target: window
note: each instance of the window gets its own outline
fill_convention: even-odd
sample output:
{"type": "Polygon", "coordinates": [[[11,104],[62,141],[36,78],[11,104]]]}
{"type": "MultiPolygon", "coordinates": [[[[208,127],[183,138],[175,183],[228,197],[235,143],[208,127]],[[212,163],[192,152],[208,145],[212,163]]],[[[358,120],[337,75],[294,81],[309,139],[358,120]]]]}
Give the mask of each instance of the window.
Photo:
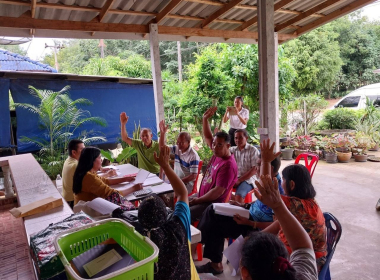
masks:
{"type": "Polygon", "coordinates": [[[345,98],[335,107],[357,107],[359,103],[361,97],[359,96],[350,96],[345,98]]]}
{"type": "Polygon", "coordinates": [[[374,95],[370,96],[366,96],[373,102],[374,106],[379,107],[380,107],[380,95],[374,95]]]}

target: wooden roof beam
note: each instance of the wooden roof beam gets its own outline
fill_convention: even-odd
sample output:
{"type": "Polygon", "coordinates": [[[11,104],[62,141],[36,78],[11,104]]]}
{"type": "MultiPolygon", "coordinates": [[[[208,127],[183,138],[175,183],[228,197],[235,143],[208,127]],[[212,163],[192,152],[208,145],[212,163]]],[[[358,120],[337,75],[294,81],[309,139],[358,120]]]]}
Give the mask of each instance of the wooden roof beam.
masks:
{"type": "Polygon", "coordinates": [[[297,16],[289,20],[284,23],[280,24],[275,27],[275,32],[278,32],[288,27],[289,26],[294,24],[304,19],[329,7],[342,1],[343,0],[328,0],[316,6],[297,16]]]}
{"type": "Polygon", "coordinates": [[[154,23],[159,24],[166,16],[170,14],[172,10],[176,8],[183,0],[172,0],[157,14],[156,14],[155,18],[150,21],[147,25],[149,26],[149,24],[154,23]]]}
{"type": "Polygon", "coordinates": [[[202,21],[202,22],[195,26],[198,27],[205,28],[217,19],[222,16],[226,13],[232,9],[236,7],[236,5],[240,4],[243,0],[233,0],[228,3],[224,5],[218,10],[202,21]]]}
{"type": "Polygon", "coordinates": [[[312,30],[313,29],[317,28],[320,26],[336,19],[352,12],[363,7],[363,6],[367,5],[376,1],[377,0],[357,0],[327,15],[323,18],[317,20],[311,23],[300,28],[296,31],[296,35],[299,36],[312,30]]]}
{"type": "Polygon", "coordinates": [[[31,0],[31,17],[34,18],[35,18],[36,6],[36,4],[37,0],[31,0]]]}
{"type": "MultiPolygon", "coordinates": [[[[73,21],[55,20],[35,19],[23,17],[18,18],[10,17],[0,17],[0,26],[3,27],[27,29],[43,29],[50,30],[73,31],[93,32],[138,33],[144,34],[149,33],[149,27],[146,25],[136,25],[130,24],[110,23],[89,22],[73,21]]],[[[257,32],[241,32],[226,30],[205,29],[195,28],[169,27],[170,26],[158,26],[159,34],[171,35],[190,36],[212,37],[233,38],[257,39],[258,35],[257,32]]],[[[287,40],[295,38],[295,35],[285,34],[278,34],[280,40],[287,40]]]]}
{"type": "MultiPolygon", "coordinates": [[[[242,24],[241,26],[235,29],[235,31],[245,31],[250,27],[256,24],[258,20],[258,16],[256,14],[256,16],[242,24]]],[[[295,0],[282,0],[278,2],[274,5],[274,12],[275,12],[293,1],[295,0]]]]}
{"type": "Polygon", "coordinates": [[[102,22],[105,17],[109,12],[111,7],[114,2],[114,0],[107,0],[103,7],[102,8],[98,16],[97,17],[98,21],[101,22],[102,22]]]}

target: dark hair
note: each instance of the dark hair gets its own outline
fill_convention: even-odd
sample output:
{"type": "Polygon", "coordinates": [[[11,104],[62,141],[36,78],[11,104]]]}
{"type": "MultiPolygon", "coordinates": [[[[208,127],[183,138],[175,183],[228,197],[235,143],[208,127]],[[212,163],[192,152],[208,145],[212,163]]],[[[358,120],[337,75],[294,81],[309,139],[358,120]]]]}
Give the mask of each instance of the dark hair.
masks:
{"type": "Polygon", "coordinates": [[[243,97],[241,96],[236,96],[235,99],[240,99],[243,104],[244,104],[243,97]]]}
{"type": "Polygon", "coordinates": [[[286,191],[289,196],[293,196],[302,199],[308,199],[316,197],[316,192],[312,184],[310,174],[308,170],[304,165],[298,164],[293,164],[283,168],[282,175],[286,182],[286,191]],[[294,180],[295,186],[291,191],[290,182],[294,180]]]}
{"type": "Polygon", "coordinates": [[[71,140],[68,144],[68,148],[69,156],[72,156],[72,151],[76,151],[78,149],[78,145],[85,142],[81,141],[83,140],[76,139],[71,140]]]}
{"type": "Polygon", "coordinates": [[[81,155],[79,159],[77,167],[74,174],[73,181],[73,192],[76,194],[80,193],[82,188],[82,182],[84,177],[93,167],[94,162],[99,155],[100,155],[100,151],[98,148],[92,147],[87,147],[82,150],[81,155]]]}
{"type": "Polygon", "coordinates": [[[275,280],[293,280],[297,279],[295,269],[291,267],[286,270],[281,274],[274,271],[273,264],[277,257],[288,259],[288,252],[284,245],[276,235],[264,232],[252,232],[246,239],[242,248],[241,263],[248,271],[253,280],[264,280],[268,279],[275,280]]]}
{"type": "Polygon", "coordinates": [[[234,136],[236,133],[243,133],[244,137],[247,138],[249,137],[248,132],[244,129],[238,129],[234,132],[234,136]]]}
{"type": "Polygon", "coordinates": [[[280,157],[276,157],[271,163],[271,166],[273,166],[273,170],[274,174],[277,174],[280,168],[281,164],[281,162],[280,157]]]}
{"type": "Polygon", "coordinates": [[[215,135],[215,137],[219,138],[223,138],[226,143],[230,143],[230,138],[229,134],[223,131],[219,131],[221,132],[217,132],[215,135]]]}
{"type": "Polygon", "coordinates": [[[185,132],[180,132],[178,136],[178,138],[183,135],[184,135],[185,139],[190,143],[191,141],[191,137],[190,133],[183,131],[185,132]]]}

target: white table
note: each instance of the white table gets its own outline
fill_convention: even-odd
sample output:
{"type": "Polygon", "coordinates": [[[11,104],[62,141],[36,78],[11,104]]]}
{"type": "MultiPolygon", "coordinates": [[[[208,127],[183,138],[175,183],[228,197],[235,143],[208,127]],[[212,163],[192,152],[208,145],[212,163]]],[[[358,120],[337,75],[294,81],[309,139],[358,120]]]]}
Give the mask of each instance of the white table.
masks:
{"type": "MultiPolygon", "coordinates": [[[[151,186],[143,187],[144,189],[149,188],[156,194],[160,194],[171,193],[173,192],[173,189],[171,185],[163,182],[162,184],[156,185],[151,186]]],[[[117,170],[120,174],[122,176],[130,174],[138,173],[139,169],[136,167],[130,164],[126,164],[122,165],[116,166],[117,170]]],[[[127,182],[119,184],[115,185],[112,185],[112,188],[122,191],[132,187],[134,185],[133,182],[130,183],[127,182]]],[[[137,197],[132,194],[130,194],[124,198],[128,199],[130,201],[134,201],[139,200],[144,198],[144,196],[138,197],[137,197]]],[[[152,173],[151,172],[147,179],[155,177],[158,178],[158,176],[152,173]]]]}

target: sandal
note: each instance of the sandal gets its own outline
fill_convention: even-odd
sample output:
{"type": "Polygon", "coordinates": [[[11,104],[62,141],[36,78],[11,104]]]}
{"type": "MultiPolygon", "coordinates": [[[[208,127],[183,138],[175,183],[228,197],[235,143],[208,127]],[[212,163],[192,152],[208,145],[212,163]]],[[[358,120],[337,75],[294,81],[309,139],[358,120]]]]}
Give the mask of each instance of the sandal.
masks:
{"type": "Polygon", "coordinates": [[[216,270],[212,267],[211,262],[208,262],[207,264],[200,266],[196,266],[196,269],[198,273],[212,273],[214,275],[222,274],[223,272],[223,270],[221,271],[216,270]]]}

